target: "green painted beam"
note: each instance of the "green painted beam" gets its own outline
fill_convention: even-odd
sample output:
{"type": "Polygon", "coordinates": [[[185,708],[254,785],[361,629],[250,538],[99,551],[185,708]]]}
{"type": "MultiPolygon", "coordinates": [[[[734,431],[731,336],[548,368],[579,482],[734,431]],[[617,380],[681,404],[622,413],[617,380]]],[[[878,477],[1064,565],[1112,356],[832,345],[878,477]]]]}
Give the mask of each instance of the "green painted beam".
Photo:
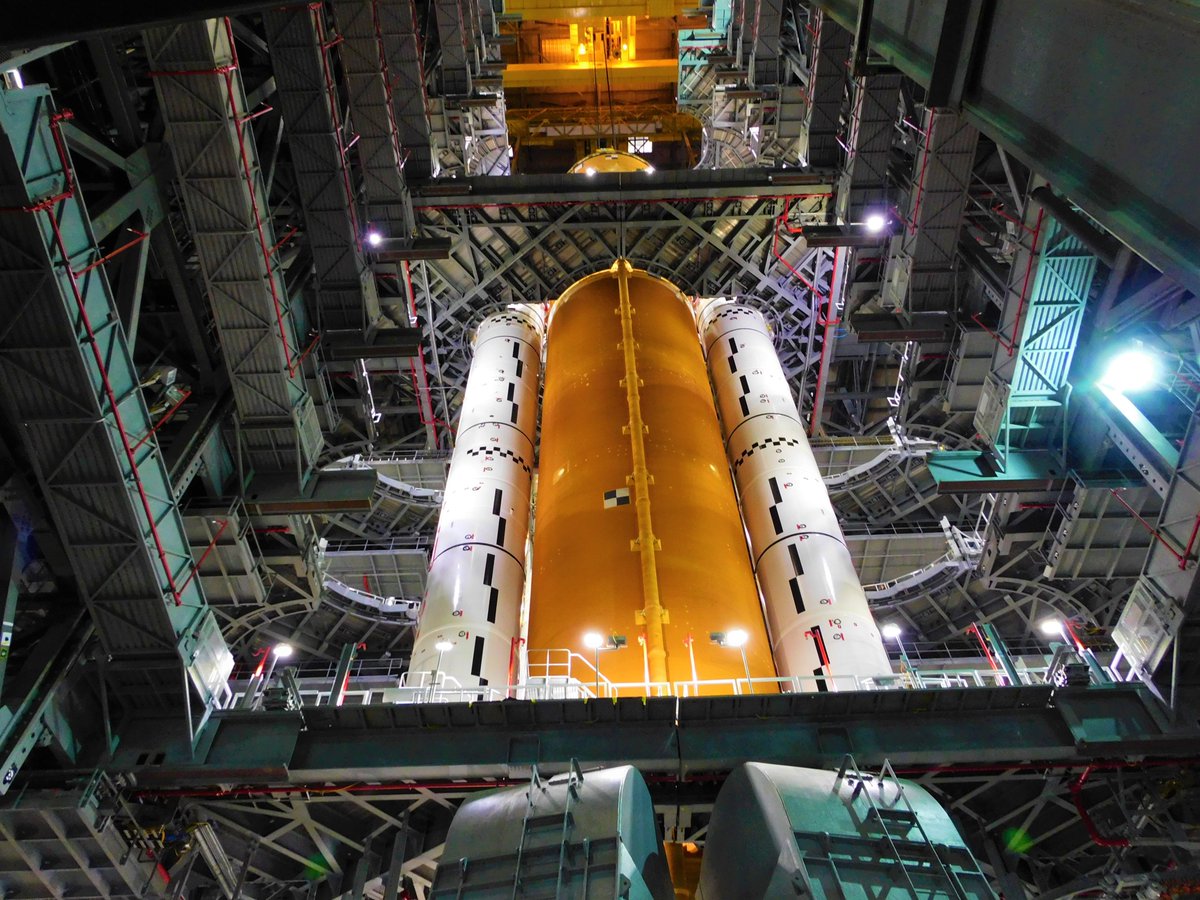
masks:
{"type": "Polygon", "coordinates": [[[17,429],[71,563],[76,586],[91,615],[104,652],[117,659],[151,660],[175,657],[182,664],[203,703],[215,702],[234,663],[202,592],[182,520],[140,385],[140,377],[116,306],[79,183],[59,129],[72,117],[55,111],[48,87],[36,86],[0,93],[0,190],[8,210],[0,218],[0,239],[9,249],[0,299],[0,374],[5,388],[0,394],[17,429]]]}
{"type": "Polygon", "coordinates": [[[1095,388],[1108,402],[1110,409],[1118,414],[1114,418],[1125,426],[1122,430],[1132,434],[1145,448],[1157,457],[1165,472],[1172,473],[1179,467],[1180,451],[1138,408],[1135,403],[1119,391],[1098,383],[1095,388]]]}
{"type": "Polygon", "coordinates": [[[615,701],[505,701],[496,703],[307,707],[301,713],[225,712],[216,714],[201,738],[194,763],[187,755],[186,740],[160,720],[130,721],[122,731],[122,742],[109,772],[133,772],[144,789],[225,784],[254,785],[518,776],[535,762],[543,773],[565,771],[574,757],[585,767],[632,763],[644,771],[686,775],[725,770],[747,760],[811,766],[835,766],[848,751],[861,762],[915,766],[1055,760],[1084,761],[1133,755],[1190,755],[1200,734],[1195,727],[1172,728],[1144,687],[1125,684],[1069,690],[1035,686],[700,698],[632,698],[615,701]],[[140,765],[138,755],[151,747],[167,754],[161,765],[140,765]]]}
{"type": "Polygon", "coordinates": [[[932,453],[927,457],[927,464],[940,492],[1007,492],[1057,490],[1066,484],[1069,473],[1055,453],[1048,451],[1010,450],[1001,471],[996,457],[990,453],[975,451],[940,451],[932,453]]]}

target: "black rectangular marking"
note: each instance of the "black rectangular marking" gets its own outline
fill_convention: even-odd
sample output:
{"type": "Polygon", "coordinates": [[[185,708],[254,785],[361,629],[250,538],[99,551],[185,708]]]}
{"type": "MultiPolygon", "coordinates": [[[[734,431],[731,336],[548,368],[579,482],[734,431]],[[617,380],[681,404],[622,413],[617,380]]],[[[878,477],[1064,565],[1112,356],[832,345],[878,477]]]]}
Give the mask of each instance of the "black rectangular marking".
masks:
{"type": "Polygon", "coordinates": [[[510,382],[507,389],[507,400],[513,401],[515,396],[515,383],[510,382]]]}
{"type": "Polygon", "coordinates": [[[729,369],[731,373],[735,373],[737,370],[736,358],[731,354],[728,358],[729,369]]]}
{"type": "Polygon", "coordinates": [[[749,409],[746,397],[743,396],[739,398],[739,403],[741,411],[744,417],[749,415],[749,409]]]}
{"type": "Polygon", "coordinates": [[[492,512],[493,515],[500,515],[503,494],[501,489],[494,489],[494,496],[492,512]]]}
{"type": "Polygon", "coordinates": [[[776,534],[781,534],[783,531],[778,509],[775,507],[771,507],[769,511],[774,530],[776,534]]]}
{"type": "Polygon", "coordinates": [[[824,673],[822,667],[818,667],[813,670],[813,674],[819,679],[816,683],[818,693],[819,692],[827,692],[828,687],[824,678],[824,673]]]}
{"type": "Polygon", "coordinates": [[[497,538],[496,543],[502,547],[504,544],[506,525],[506,518],[500,517],[497,529],[497,538]]]}
{"type": "Polygon", "coordinates": [[[488,586],[492,585],[492,580],[494,573],[496,558],[495,554],[487,553],[485,560],[485,567],[483,577],[483,583],[488,586]]]}
{"type": "Polygon", "coordinates": [[[487,614],[487,618],[488,622],[494,624],[496,620],[499,592],[497,588],[491,587],[489,595],[489,602],[487,614]]]}
{"type": "Polygon", "coordinates": [[[800,587],[798,578],[791,578],[789,582],[794,602],[795,609],[798,615],[805,611],[805,607],[802,593],[800,587]]]}
{"type": "Polygon", "coordinates": [[[475,640],[473,656],[471,668],[471,675],[478,676],[481,670],[484,646],[484,638],[476,635],[475,640]]]}
{"type": "Polygon", "coordinates": [[[736,341],[732,336],[728,340],[729,345],[731,354],[736,354],[738,349],[736,341]]]}
{"type": "Polygon", "coordinates": [[[782,497],[776,477],[771,477],[768,481],[771,492],[773,501],[776,503],[780,503],[782,501],[782,497]]]}
{"type": "Polygon", "coordinates": [[[510,418],[512,424],[516,424],[518,419],[519,404],[515,403],[514,402],[510,418]]]}
{"type": "Polygon", "coordinates": [[[743,394],[748,394],[750,389],[749,390],[748,380],[746,376],[742,375],[739,379],[740,384],[743,394]]]}
{"type": "Polygon", "coordinates": [[[523,374],[523,360],[518,359],[516,364],[515,371],[516,377],[520,378],[523,374]]]}
{"type": "Polygon", "coordinates": [[[514,341],[513,348],[513,352],[512,354],[515,359],[520,359],[520,345],[514,341]]]}
{"type": "Polygon", "coordinates": [[[796,545],[790,544],[787,549],[792,563],[795,575],[800,576],[804,575],[804,571],[796,545]]]}

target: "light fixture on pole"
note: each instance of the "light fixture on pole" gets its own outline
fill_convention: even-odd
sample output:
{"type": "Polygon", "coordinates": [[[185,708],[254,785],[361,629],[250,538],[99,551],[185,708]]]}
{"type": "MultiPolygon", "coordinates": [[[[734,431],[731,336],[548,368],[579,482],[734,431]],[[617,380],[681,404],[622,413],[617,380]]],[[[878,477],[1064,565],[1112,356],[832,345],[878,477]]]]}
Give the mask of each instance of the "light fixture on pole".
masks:
{"type": "Polygon", "coordinates": [[[431,683],[431,699],[432,697],[432,691],[436,688],[437,678],[441,665],[443,654],[453,648],[453,643],[448,640],[443,639],[435,643],[435,648],[438,653],[436,664],[432,674],[431,683]]]}
{"type": "Polygon", "coordinates": [[[586,647],[594,651],[594,662],[595,678],[594,697],[599,700],[600,676],[600,651],[619,649],[627,644],[625,635],[610,635],[606,637],[598,632],[587,632],[584,637],[584,643],[586,647]]]}
{"type": "Polygon", "coordinates": [[[880,630],[881,634],[885,639],[894,640],[899,648],[902,665],[902,671],[907,671],[912,678],[914,683],[918,688],[923,686],[918,675],[913,666],[901,639],[903,631],[897,623],[886,623],[880,630]]]}
{"type": "Polygon", "coordinates": [[[1064,635],[1064,629],[1063,622],[1058,619],[1051,618],[1043,620],[1039,623],[1039,630],[1044,634],[1051,637],[1060,637],[1064,635]]]}
{"type": "Polygon", "coordinates": [[[294,648],[289,644],[282,642],[275,645],[271,650],[269,655],[270,659],[262,683],[264,687],[270,683],[276,663],[280,659],[286,659],[292,656],[294,652],[294,648]]]}
{"type": "Polygon", "coordinates": [[[734,629],[727,632],[710,632],[710,640],[719,646],[736,648],[740,651],[749,691],[751,694],[755,693],[745,649],[749,636],[745,630],[739,629],[734,629]]]}

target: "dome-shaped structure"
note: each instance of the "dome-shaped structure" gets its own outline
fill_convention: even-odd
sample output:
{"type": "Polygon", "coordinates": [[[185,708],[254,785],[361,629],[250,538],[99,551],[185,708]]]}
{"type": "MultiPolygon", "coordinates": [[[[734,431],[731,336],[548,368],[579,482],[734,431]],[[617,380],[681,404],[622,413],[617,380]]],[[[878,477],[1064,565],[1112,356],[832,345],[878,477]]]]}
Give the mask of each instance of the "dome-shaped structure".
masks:
{"type": "Polygon", "coordinates": [[[569,174],[593,175],[598,173],[631,172],[643,171],[651,173],[655,170],[648,160],[633,153],[611,149],[602,149],[584,157],[569,170],[569,174]]]}

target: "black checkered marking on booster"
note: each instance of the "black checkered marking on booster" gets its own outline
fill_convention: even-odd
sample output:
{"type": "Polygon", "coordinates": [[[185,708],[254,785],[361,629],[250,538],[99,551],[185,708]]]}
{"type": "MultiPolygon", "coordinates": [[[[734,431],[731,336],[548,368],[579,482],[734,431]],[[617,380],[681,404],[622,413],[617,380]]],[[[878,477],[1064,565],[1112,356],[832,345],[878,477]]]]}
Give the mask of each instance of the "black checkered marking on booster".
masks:
{"type": "Polygon", "coordinates": [[[522,456],[511,450],[505,449],[497,446],[473,448],[466,451],[466,455],[476,457],[483,456],[502,457],[510,459],[519,465],[525,473],[530,473],[530,468],[522,456]]]}
{"type": "Polygon", "coordinates": [[[754,442],[747,448],[742,451],[737,460],[734,461],[734,467],[735,471],[751,456],[758,450],[764,450],[770,447],[778,448],[783,447],[797,447],[801,445],[801,441],[793,438],[768,438],[763,440],[754,442]]]}

